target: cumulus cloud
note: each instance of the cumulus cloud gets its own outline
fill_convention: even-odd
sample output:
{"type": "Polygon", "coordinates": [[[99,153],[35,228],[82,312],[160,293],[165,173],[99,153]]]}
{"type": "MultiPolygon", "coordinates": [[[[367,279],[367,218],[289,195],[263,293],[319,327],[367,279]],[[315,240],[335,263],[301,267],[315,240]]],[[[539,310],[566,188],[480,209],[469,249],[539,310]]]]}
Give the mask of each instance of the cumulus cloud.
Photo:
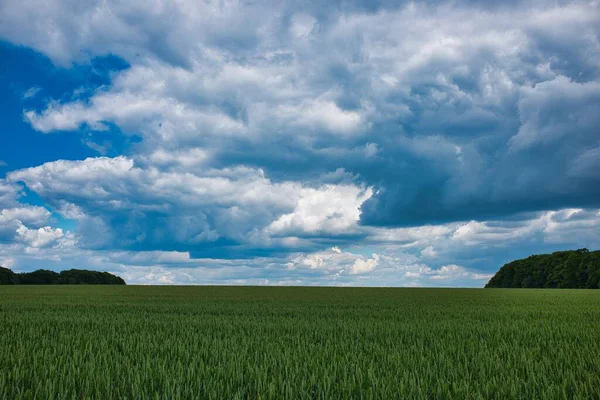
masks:
{"type": "Polygon", "coordinates": [[[83,22],[67,22],[54,11],[5,5],[6,27],[24,18],[42,17],[55,28],[53,41],[40,40],[46,32],[2,33],[12,40],[38,48],[61,63],[78,58],[82,48],[98,56],[109,50],[125,58],[132,67],[115,74],[111,86],[98,88],[89,99],[51,103],[43,110],[25,110],[25,117],[36,130],[76,130],[83,125],[99,131],[114,123],[127,133],[144,136],[140,157],[169,164],[167,153],[176,154],[193,145],[201,149],[203,162],[221,166],[253,165],[276,177],[304,171],[303,181],[339,168],[360,176],[362,183],[378,189],[362,208],[362,224],[396,226],[503,217],[516,212],[599,206],[594,159],[589,147],[597,146],[598,84],[598,5],[593,2],[511,4],[504,7],[441,2],[435,5],[398,4],[394,7],[375,6],[377,13],[353,2],[332,8],[333,14],[309,9],[298,13],[290,3],[232,3],[220,8],[210,4],[194,5],[183,2],[172,8],[158,0],[151,14],[134,3],[128,7],[110,2],[86,5],[76,10],[83,22]],[[242,14],[246,16],[244,26],[232,29],[242,14]],[[124,25],[133,12],[137,23],[124,25]],[[579,25],[579,34],[573,35],[569,27],[579,25]],[[149,23],[159,15],[164,24],[149,23]]]}
{"type": "Polygon", "coordinates": [[[0,179],[0,208],[7,208],[11,206],[14,206],[18,204],[17,199],[19,195],[20,189],[17,185],[12,184],[3,179],[0,179]]]}
{"type": "Polygon", "coordinates": [[[374,253],[372,258],[365,260],[361,259],[357,259],[352,266],[350,270],[350,274],[361,274],[370,272],[374,270],[379,264],[380,256],[374,253]]]}
{"type": "Polygon", "coordinates": [[[436,280],[454,279],[463,277],[468,276],[468,272],[462,267],[457,265],[445,265],[440,268],[436,271],[434,273],[431,277],[431,279],[436,280]]]}
{"type": "Polygon", "coordinates": [[[331,280],[337,284],[370,284],[378,286],[437,286],[454,285],[461,281],[464,286],[479,285],[480,280],[490,279],[491,275],[474,271],[458,265],[444,265],[438,268],[434,268],[419,261],[418,257],[405,253],[394,253],[384,254],[374,253],[368,257],[363,255],[341,250],[337,246],[327,250],[298,256],[287,263],[287,268],[296,271],[309,270],[331,276],[331,280]]]}
{"type": "Polygon", "coordinates": [[[0,213],[0,223],[7,223],[11,221],[19,221],[26,224],[33,225],[38,225],[47,222],[50,216],[50,212],[43,207],[35,206],[23,206],[25,207],[8,208],[2,209],[0,213]]]}
{"type": "Polygon", "coordinates": [[[446,250],[450,247],[464,248],[464,246],[499,246],[503,247],[511,243],[527,242],[538,240],[545,242],[579,243],[583,246],[594,247],[595,243],[600,237],[600,210],[568,209],[557,210],[519,216],[509,220],[471,221],[432,226],[388,229],[383,228],[369,229],[369,239],[373,243],[386,244],[406,248],[419,248],[421,257],[432,258],[439,256],[441,251],[446,250]]]}
{"type": "MultiPolygon", "coordinates": [[[[297,182],[271,182],[261,170],[243,167],[228,169],[206,169],[195,172],[175,168],[164,171],[154,166],[138,167],[132,159],[122,156],[114,158],[89,158],[83,161],[58,161],[9,173],[8,178],[11,182],[23,182],[62,215],[80,221],[81,242],[95,248],[125,247],[141,249],[151,247],[161,250],[188,250],[211,246],[245,244],[259,246],[295,246],[294,236],[300,235],[333,237],[356,232],[360,205],[370,194],[370,190],[348,185],[327,185],[315,188],[308,188],[297,182]],[[268,245],[270,236],[278,236],[282,238],[268,245]]],[[[174,161],[164,156],[159,156],[159,161],[174,161]]],[[[187,162],[184,156],[178,163],[187,162]]]]}
{"type": "Polygon", "coordinates": [[[49,226],[41,228],[35,229],[30,229],[23,225],[22,225],[17,228],[16,232],[19,236],[19,239],[26,243],[30,246],[35,248],[47,246],[57,241],[65,236],[64,232],[59,228],[55,229],[49,226]]]}
{"type": "Polygon", "coordinates": [[[42,228],[48,221],[50,217],[50,212],[43,207],[31,206],[22,206],[18,207],[0,209],[0,242],[7,242],[9,243],[18,237],[19,229],[27,229],[25,225],[37,228],[42,228]]]}
{"type": "Polygon", "coordinates": [[[309,269],[313,270],[326,271],[333,274],[359,274],[371,272],[379,265],[380,255],[374,254],[369,258],[363,256],[358,254],[342,251],[339,247],[335,246],[330,249],[318,252],[300,255],[287,262],[287,269],[309,269]]]}
{"type": "MultiPolygon", "coordinates": [[[[54,228],[48,225],[51,221],[52,213],[44,207],[24,204],[18,200],[21,195],[21,190],[18,185],[13,184],[4,180],[0,180],[0,244],[26,243],[25,250],[56,245],[72,245],[74,239],[70,232],[64,232],[59,228],[54,228]]],[[[11,265],[15,263],[15,257],[6,257],[10,260],[11,265]]]]}
{"type": "Polygon", "coordinates": [[[357,231],[357,223],[360,217],[359,212],[360,205],[372,195],[372,189],[364,190],[353,185],[327,185],[319,189],[308,188],[300,190],[298,202],[293,212],[281,216],[270,224],[266,230],[276,235],[312,235],[322,233],[334,234],[339,233],[349,234],[357,231]]]}
{"type": "Polygon", "coordinates": [[[456,264],[473,270],[484,277],[498,270],[504,263],[531,255],[569,249],[583,248],[596,249],[600,238],[600,210],[568,209],[517,215],[510,219],[460,222],[434,226],[402,228],[369,228],[366,242],[373,246],[378,246],[384,253],[405,252],[418,256],[422,262],[433,267],[456,264]]]}
{"type": "Polygon", "coordinates": [[[522,244],[555,245],[562,246],[566,236],[578,245],[590,246],[600,241],[600,212],[573,209],[547,213],[516,221],[489,221],[484,224],[471,222],[424,228],[374,229],[367,241],[348,250],[335,246],[325,250],[288,255],[283,254],[260,257],[220,259],[194,257],[187,251],[142,251],[81,249],[72,234],[67,232],[58,242],[33,244],[35,238],[60,236],[56,230],[45,227],[41,229],[20,229],[29,234],[31,240],[22,240],[12,244],[0,244],[0,258],[11,259],[11,265],[20,270],[34,269],[41,264],[58,269],[83,265],[120,274],[131,283],[146,284],[255,284],[396,286],[482,286],[502,264],[512,259],[529,255],[530,249],[522,244]],[[365,253],[364,245],[370,246],[373,252],[365,253]],[[436,257],[429,257],[432,250],[436,257]],[[456,263],[462,259],[466,264],[456,263]]]}

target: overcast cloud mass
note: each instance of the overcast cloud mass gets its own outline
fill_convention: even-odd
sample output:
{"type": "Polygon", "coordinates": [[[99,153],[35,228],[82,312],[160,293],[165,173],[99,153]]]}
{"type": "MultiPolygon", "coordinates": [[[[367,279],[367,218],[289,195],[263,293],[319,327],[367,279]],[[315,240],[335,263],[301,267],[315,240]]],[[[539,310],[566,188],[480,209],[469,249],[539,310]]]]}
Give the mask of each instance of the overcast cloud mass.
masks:
{"type": "Polygon", "coordinates": [[[15,270],[84,268],[106,270],[119,274],[130,284],[260,284],[402,286],[482,286],[504,262],[532,254],[563,249],[600,248],[600,1],[511,1],[496,5],[486,1],[440,1],[427,4],[395,1],[347,1],[322,4],[299,1],[232,1],[0,0],[0,122],[0,264],[15,270]]]}

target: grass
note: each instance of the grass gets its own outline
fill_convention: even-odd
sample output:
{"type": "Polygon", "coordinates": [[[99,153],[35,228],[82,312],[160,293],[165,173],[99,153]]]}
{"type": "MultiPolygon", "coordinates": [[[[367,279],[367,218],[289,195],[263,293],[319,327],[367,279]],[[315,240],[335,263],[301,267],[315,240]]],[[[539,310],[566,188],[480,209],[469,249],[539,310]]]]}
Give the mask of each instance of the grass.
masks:
{"type": "Polygon", "coordinates": [[[141,398],[162,399],[307,399],[394,398],[505,399],[600,398],[600,291],[589,290],[286,288],[230,287],[0,286],[0,399],[134,399],[141,398]]]}

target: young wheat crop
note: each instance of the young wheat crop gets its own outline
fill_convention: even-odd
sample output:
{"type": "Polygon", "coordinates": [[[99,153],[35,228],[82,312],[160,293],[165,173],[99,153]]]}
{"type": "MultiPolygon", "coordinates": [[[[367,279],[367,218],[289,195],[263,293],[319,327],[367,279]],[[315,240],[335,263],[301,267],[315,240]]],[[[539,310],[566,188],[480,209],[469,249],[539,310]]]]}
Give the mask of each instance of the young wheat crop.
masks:
{"type": "Polygon", "coordinates": [[[295,288],[257,287],[7,286],[0,288],[0,399],[193,399],[393,399],[398,398],[501,399],[600,398],[600,291],[580,290],[295,288]]]}

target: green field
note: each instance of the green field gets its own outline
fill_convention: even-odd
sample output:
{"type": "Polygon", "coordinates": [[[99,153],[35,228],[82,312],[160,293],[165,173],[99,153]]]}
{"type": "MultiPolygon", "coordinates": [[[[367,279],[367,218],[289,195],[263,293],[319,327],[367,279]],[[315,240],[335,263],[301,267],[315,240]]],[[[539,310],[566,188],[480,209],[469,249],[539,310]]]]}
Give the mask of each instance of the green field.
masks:
{"type": "Polygon", "coordinates": [[[600,291],[585,290],[292,288],[221,287],[49,286],[4,286],[0,288],[0,399],[150,398],[189,399],[297,399],[402,398],[503,399],[600,398],[600,291]]]}

